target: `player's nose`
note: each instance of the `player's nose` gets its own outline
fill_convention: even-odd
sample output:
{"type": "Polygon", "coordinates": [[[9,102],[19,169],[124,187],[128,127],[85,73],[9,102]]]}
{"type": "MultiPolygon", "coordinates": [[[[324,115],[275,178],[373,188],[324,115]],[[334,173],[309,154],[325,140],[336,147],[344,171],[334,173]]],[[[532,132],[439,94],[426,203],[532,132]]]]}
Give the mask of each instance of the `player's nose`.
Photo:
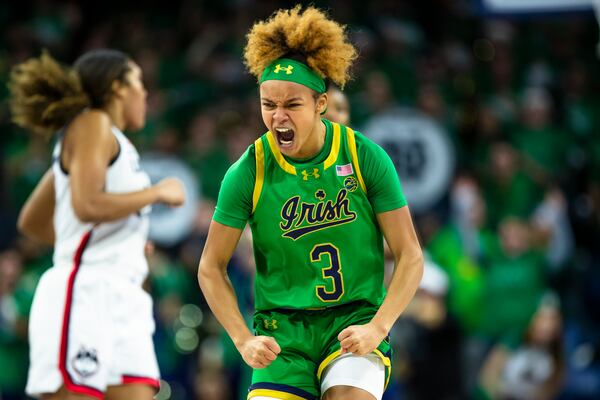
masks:
{"type": "Polygon", "coordinates": [[[280,123],[288,120],[288,116],[284,108],[282,107],[277,107],[274,111],[273,118],[274,122],[280,123]]]}

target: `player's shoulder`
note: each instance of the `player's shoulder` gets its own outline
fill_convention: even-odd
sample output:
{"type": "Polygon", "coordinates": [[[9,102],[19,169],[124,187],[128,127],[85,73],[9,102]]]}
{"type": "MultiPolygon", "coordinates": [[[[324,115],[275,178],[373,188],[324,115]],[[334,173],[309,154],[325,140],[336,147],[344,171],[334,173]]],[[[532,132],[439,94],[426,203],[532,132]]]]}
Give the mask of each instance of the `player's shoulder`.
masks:
{"type": "Polygon", "coordinates": [[[76,144],[85,142],[95,146],[102,145],[112,146],[114,140],[112,132],[113,123],[110,117],[105,111],[96,109],[87,109],[80,113],[67,124],[64,129],[64,135],[69,138],[68,141],[76,144]]]}
{"type": "Polygon", "coordinates": [[[70,126],[79,127],[106,128],[110,129],[112,123],[109,115],[105,111],[98,109],[88,109],[80,113],[71,121],[70,126]]]}
{"type": "Polygon", "coordinates": [[[112,122],[109,115],[105,111],[96,109],[88,109],[90,110],[85,110],[77,115],[67,126],[67,130],[76,134],[87,135],[107,135],[111,132],[112,122]]]}

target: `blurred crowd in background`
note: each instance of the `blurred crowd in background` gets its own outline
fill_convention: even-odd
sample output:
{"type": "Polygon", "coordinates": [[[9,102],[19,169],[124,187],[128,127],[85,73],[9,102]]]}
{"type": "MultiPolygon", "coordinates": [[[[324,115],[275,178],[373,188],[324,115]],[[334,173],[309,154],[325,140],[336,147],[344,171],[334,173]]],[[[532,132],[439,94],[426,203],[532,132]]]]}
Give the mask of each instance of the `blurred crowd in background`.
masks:
{"type": "MultiPolygon", "coordinates": [[[[354,79],[344,88],[350,107],[350,126],[368,136],[380,118],[409,113],[436,125],[451,157],[447,182],[441,182],[442,194],[425,206],[405,188],[427,258],[425,274],[416,297],[391,333],[394,350],[394,371],[385,399],[600,399],[600,65],[596,56],[597,24],[592,12],[500,18],[480,14],[476,1],[433,0],[424,2],[331,0],[313,2],[346,26],[361,55],[353,69],[354,79]]],[[[150,274],[146,285],[155,300],[155,343],[163,380],[158,399],[244,399],[251,373],[211,314],[197,286],[196,270],[222,178],[229,166],[263,130],[256,81],[243,69],[242,56],[246,33],[254,21],[265,18],[277,9],[295,5],[291,2],[246,0],[146,2],[142,3],[40,0],[0,3],[0,321],[0,399],[22,399],[28,364],[27,319],[38,278],[51,264],[51,251],[17,234],[15,224],[20,207],[50,164],[52,143],[33,137],[10,123],[6,84],[11,66],[47,50],[66,65],[89,48],[110,47],[126,51],[141,66],[148,91],[148,122],[142,131],[128,135],[144,156],[166,159],[190,170],[195,197],[185,234],[170,240],[157,240],[149,253],[150,274]]],[[[250,319],[253,309],[253,260],[249,235],[245,235],[228,269],[243,312],[250,319]]],[[[412,179],[411,159],[427,153],[427,141],[423,150],[394,159],[403,182],[412,179]]]]}

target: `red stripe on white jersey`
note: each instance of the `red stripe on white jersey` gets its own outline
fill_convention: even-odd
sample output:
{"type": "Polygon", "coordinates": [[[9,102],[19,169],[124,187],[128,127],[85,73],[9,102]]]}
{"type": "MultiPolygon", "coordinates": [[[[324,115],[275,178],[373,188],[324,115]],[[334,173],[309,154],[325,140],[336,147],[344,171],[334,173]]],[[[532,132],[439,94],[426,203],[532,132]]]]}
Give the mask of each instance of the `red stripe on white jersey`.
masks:
{"type": "Polygon", "coordinates": [[[153,378],[145,377],[133,376],[127,375],[123,375],[122,378],[122,383],[125,384],[145,384],[150,386],[156,389],[156,390],[160,389],[160,384],[159,380],[153,378]]]}
{"type": "Polygon", "coordinates": [[[73,267],[68,280],[63,319],[59,357],[59,367],[66,389],[71,392],[87,395],[100,399],[104,399],[104,392],[89,386],[76,384],[71,377],[67,369],[68,334],[69,334],[70,317],[72,305],[73,291],[76,275],[79,270],[83,253],[91,237],[92,229],[84,234],[75,253],[73,261],[73,267]]]}

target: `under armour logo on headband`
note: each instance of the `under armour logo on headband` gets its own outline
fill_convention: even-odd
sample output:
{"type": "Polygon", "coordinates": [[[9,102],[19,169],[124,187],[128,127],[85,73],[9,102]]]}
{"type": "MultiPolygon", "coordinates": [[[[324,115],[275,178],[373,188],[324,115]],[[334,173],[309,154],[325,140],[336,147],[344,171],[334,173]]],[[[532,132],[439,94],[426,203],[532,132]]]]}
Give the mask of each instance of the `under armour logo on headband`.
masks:
{"type": "Polygon", "coordinates": [[[279,64],[277,64],[273,72],[275,73],[279,73],[282,69],[283,70],[285,71],[287,75],[289,75],[293,73],[293,65],[289,65],[286,67],[281,67],[281,65],[279,64]]]}
{"type": "Polygon", "coordinates": [[[288,81],[297,83],[305,86],[320,94],[326,92],[326,86],[323,78],[314,71],[307,65],[292,59],[283,58],[272,61],[264,70],[261,75],[259,82],[261,84],[266,81],[271,80],[288,81]]]}

